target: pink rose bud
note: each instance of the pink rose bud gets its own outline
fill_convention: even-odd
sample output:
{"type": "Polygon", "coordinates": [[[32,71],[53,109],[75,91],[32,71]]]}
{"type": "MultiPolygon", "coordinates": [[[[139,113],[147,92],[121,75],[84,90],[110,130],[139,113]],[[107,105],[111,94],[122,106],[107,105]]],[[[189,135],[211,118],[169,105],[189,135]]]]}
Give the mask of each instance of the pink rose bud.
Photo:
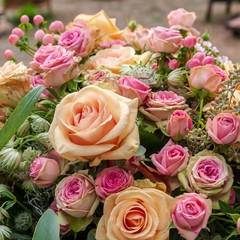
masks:
{"type": "Polygon", "coordinates": [[[214,57],[211,56],[207,56],[203,58],[205,59],[202,60],[202,65],[213,64],[214,64],[214,57]]]}
{"type": "Polygon", "coordinates": [[[153,70],[158,66],[157,63],[153,63],[151,69],[153,70]]]}
{"type": "Polygon", "coordinates": [[[59,165],[57,161],[53,159],[44,157],[37,157],[32,163],[30,166],[30,176],[32,179],[33,183],[34,183],[40,188],[46,188],[51,186],[55,181],[58,177],[60,173],[60,169],[59,165]]]}
{"type": "Polygon", "coordinates": [[[199,59],[191,59],[187,61],[186,66],[188,68],[193,68],[201,65],[201,61],[200,63],[199,59]]]}
{"type": "Polygon", "coordinates": [[[52,22],[49,27],[49,31],[51,32],[55,32],[60,33],[64,31],[64,25],[62,21],[55,20],[57,21],[52,22]]]}
{"type": "Polygon", "coordinates": [[[198,53],[194,54],[193,59],[197,59],[201,62],[199,63],[202,63],[203,58],[204,60],[205,54],[201,52],[196,52],[198,53]]]}
{"type": "Polygon", "coordinates": [[[19,40],[19,36],[15,35],[16,34],[11,34],[8,39],[9,43],[13,45],[16,45],[19,40]]]}
{"type": "Polygon", "coordinates": [[[112,166],[114,167],[106,168],[100,172],[97,177],[95,181],[95,190],[97,194],[103,201],[110,195],[116,193],[125,189],[133,185],[134,179],[132,175],[121,168],[116,166],[112,166]]]}
{"type": "Polygon", "coordinates": [[[174,69],[178,68],[178,66],[179,64],[177,60],[174,59],[169,61],[168,65],[171,70],[176,70],[174,69]]]}
{"type": "Polygon", "coordinates": [[[239,216],[237,223],[237,230],[240,235],[240,218],[239,216]]]}
{"type": "Polygon", "coordinates": [[[23,38],[24,37],[24,33],[23,30],[17,27],[13,29],[11,33],[16,35],[20,38],[23,38]]]}
{"type": "Polygon", "coordinates": [[[33,22],[36,26],[37,26],[43,22],[44,21],[44,17],[41,15],[36,15],[35,17],[34,15],[33,22]]]}
{"type": "Polygon", "coordinates": [[[42,29],[40,29],[36,31],[34,35],[34,40],[37,42],[41,42],[43,38],[46,34],[42,29]]]}
{"type": "Polygon", "coordinates": [[[232,206],[233,206],[236,200],[236,193],[234,189],[232,188],[231,188],[229,201],[229,205],[232,206]]]}
{"type": "Polygon", "coordinates": [[[13,57],[13,52],[10,50],[8,49],[4,51],[4,57],[7,59],[12,59],[13,57]]]}
{"type": "Polygon", "coordinates": [[[167,125],[167,131],[171,138],[177,141],[178,141],[184,138],[184,137],[188,132],[190,130],[193,128],[193,125],[191,117],[184,111],[182,110],[175,110],[170,117],[170,118],[167,125]]]}
{"type": "Polygon", "coordinates": [[[233,114],[224,112],[217,115],[212,119],[214,120],[208,119],[206,126],[207,131],[209,136],[215,143],[220,144],[230,144],[237,143],[240,139],[240,122],[237,116],[233,114]]]}
{"type": "Polygon", "coordinates": [[[29,23],[29,17],[26,15],[22,15],[20,19],[20,22],[24,24],[25,23],[29,23]]]}
{"type": "Polygon", "coordinates": [[[184,47],[188,48],[192,48],[197,43],[197,39],[196,36],[189,36],[185,38],[182,43],[184,47]]]}
{"type": "Polygon", "coordinates": [[[158,154],[152,154],[150,157],[152,162],[160,173],[163,175],[171,176],[175,176],[181,171],[186,168],[189,158],[188,148],[180,146],[181,145],[174,144],[171,138],[168,142],[161,150],[158,154]]]}
{"type": "Polygon", "coordinates": [[[175,198],[175,202],[173,207],[171,211],[171,215],[173,222],[179,233],[184,239],[188,240],[192,240],[196,239],[198,235],[201,230],[207,227],[208,220],[211,214],[212,210],[212,205],[211,200],[207,199],[196,193],[185,193],[175,198]]]}
{"type": "Polygon", "coordinates": [[[42,39],[42,43],[45,45],[52,44],[54,43],[54,36],[51,34],[45,34],[42,39]]]}

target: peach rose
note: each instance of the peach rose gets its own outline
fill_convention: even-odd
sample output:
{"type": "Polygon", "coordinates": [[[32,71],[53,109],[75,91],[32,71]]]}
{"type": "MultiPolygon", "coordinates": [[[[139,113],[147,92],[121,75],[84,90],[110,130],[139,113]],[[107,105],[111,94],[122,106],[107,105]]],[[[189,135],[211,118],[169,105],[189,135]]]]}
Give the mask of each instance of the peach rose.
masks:
{"type": "Polygon", "coordinates": [[[108,69],[115,73],[119,73],[124,64],[126,64],[130,65],[134,64],[135,58],[135,52],[134,48],[130,47],[126,47],[119,45],[115,45],[110,48],[102,50],[101,50],[95,55],[91,57],[90,57],[85,66],[89,69],[95,69],[101,66],[103,66],[108,69]]]}
{"type": "Polygon", "coordinates": [[[167,240],[169,237],[169,225],[171,221],[170,214],[170,209],[172,204],[173,198],[165,193],[159,190],[151,188],[142,188],[130,187],[125,190],[116,194],[110,196],[105,200],[103,215],[98,224],[96,234],[96,240],[113,240],[133,239],[144,240],[148,239],[155,240],[167,240]]]}
{"type": "Polygon", "coordinates": [[[72,93],[63,98],[56,108],[55,114],[49,132],[49,138],[56,151],[63,157],[69,160],[91,161],[92,166],[99,164],[101,160],[106,160],[129,159],[135,154],[139,146],[139,140],[138,129],[135,123],[136,119],[138,103],[137,99],[131,100],[127,98],[120,96],[109,90],[102,89],[96,86],[91,85],[84,88],[77,92],[72,93]]]}

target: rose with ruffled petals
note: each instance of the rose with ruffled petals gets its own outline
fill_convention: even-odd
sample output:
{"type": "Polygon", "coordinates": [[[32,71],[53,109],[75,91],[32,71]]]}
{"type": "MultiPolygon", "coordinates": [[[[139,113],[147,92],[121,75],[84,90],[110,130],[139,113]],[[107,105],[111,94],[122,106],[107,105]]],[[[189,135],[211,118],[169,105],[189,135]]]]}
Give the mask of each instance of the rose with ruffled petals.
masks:
{"type": "Polygon", "coordinates": [[[209,136],[215,143],[220,144],[232,144],[238,142],[240,139],[240,121],[236,115],[230,113],[226,113],[224,112],[217,115],[212,119],[214,120],[208,119],[206,126],[207,131],[209,136]]]}
{"type": "Polygon", "coordinates": [[[159,26],[160,27],[151,28],[148,37],[148,41],[150,48],[153,52],[162,53],[174,53],[179,49],[183,38],[182,37],[182,36],[178,30],[171,30],[171,29],[159,26]]]}
{"type": "Polygon", "coordinates": [[[57,186],[55,193],[55,198],[56,204],[58,209],[68,214],[73,217],[79,218],[92,216],[98,205],[99,201],[95,191],[94,182],[89,176],[80,173],[76,173],[68,177],[63,178],[57,186]]]}
{"type": "Polygon", "coordinates": [[[134,156],[139,146],[139,138],[138,129],[135,123],[136,119],[138,103],[137,99],[131,100],[121,96],[109,90],[102,89],[96,86],[91,85],[84,88],[77,92],[71,93],[64,97],[57,107],[55,113],[54,118],[51,124],[49,132],[49,138],[56,151],[63,157],[70,160],[92,161],[91,165],[98,165],[101,160],[109,160],[128,159],[134,156]]]}
{"type": "Polygon", "coordinates": [[[173,222],[179,233],[184,239],[189,240],[195,240],[202,229],[206,228],[208,221],[212,211],[212,205],[211,200],[207,199],[200,195],[195,193],[185,193],[179,196],[175,199],[171,214],[173,222]]]}
{"type": "Polygon", "coordinates": [[[190,158],[187,168],[178,174],[178,177],[181,183],[187,192],[193,192],[202,193],[208,196],[212,200],[214,208],[219,208],[218,201],[219,200],[228,202],[233,181],[233,175],[231,167],[227,164],[224,158],[220,155],[207,150],[205,150],[200,152],[194,156],[190,158]]]}
{"type": "Polygon", "coordinates": [[[144,188],[142,189],[134,187],[130,187],[125,190],[110,196],[105,200],[103,215],[98,224],[96,234],[96,240],[121,240],[125,239],[152,240],[167,240],[169,237],[169,225],[171,221],[170,214],[170,209],[173,199],[172,197],[157,189],[149,188],[144,188]]]}
{"type": "Polygon", "coordinates": [[[95,180],[95,190],[97,194],[103,201],[110,195],[114,193],[116,193],[125,189],[133,185],[134,180],[133,175],[129,173],[120,167],[114,166],[115,167],[106,168],[98,174],[97,178],[95,180]]]}
{"type": "Polygon", "coordinates": [[[188,149],[179,145],[173,143],[171,139],[168,142],[161,150],[158,154],[152,154],[150,157],[152,162],[156,167],[159,172],[164,175],[171,176],[175,176],[181,171],[186,168],[189,158],[189,156],[188,149]]]}

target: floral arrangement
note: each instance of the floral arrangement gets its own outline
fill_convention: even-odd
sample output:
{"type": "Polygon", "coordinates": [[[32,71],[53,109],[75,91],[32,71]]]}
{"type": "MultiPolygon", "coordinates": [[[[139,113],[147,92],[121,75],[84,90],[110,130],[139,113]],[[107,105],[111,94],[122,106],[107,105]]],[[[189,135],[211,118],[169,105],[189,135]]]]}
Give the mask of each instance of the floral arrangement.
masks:
{"type": "Polygon", "coordinates": [[[66,26],[59,20],[48,24],[40,14],[33,18],[34,25],[30,24],[28,16],[22,16],[18,27],[13,29],[8,42],[32,56],[32,60],[27,66],[16,60],[11,50],[6,50],[4,54],[7,61],[0,69],[0,117],[1,123],[0,140],[0,169],[1,173],[0,196],[0,239],[35,240],[83,239],[110,240],[136,239],[140,240],[209,239],[220,240],[239,239],[240,227],[240,86],[240,68],[223,55],[210,43],[208,34],[201,35],[193,26],[196,19],[195,13],[178,8],[167,15],[169,28],[160,26],[147,29],[132,20],[121,31],[116,25],[116,21],[101,11],[95,15],[80,14],[66,26]],[[34,30],[34,43],[30,41],[29,34],[34,30]]]}

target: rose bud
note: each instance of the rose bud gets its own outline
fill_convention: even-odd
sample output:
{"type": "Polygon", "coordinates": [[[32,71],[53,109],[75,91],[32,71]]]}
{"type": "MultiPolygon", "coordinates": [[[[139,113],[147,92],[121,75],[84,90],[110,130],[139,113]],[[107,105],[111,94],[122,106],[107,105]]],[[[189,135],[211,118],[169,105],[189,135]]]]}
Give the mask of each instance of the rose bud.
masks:
{"type": "Polygon", "coordinates": [[[201,63],[205,56],[205,54],[201,52],[198,52],[194,54],[193,59],[198,59],[200,62],[201,63]]]}
{"type": "Polygon", "coordinates": [[[40,188],[46,188],[51,186],[55,181],[58,177],[60,173],[60,168],[58,163],[56,160],[44,157],[37,157],[32,163],[30,166],[30,178],[31,176],[33,182],[40,188]]]}
{"type": "Polygon", "coordinates": [[[169,61],[168,65],[171,70],[176,70],[174,69],[178,68],[178,66],[179,64],[177,60],[174,59],[169,61]]]}
{"type": "Polygon", "coordinates": [[[184,138],[184,137],[187,133],[187,132],[193,128],[193,125],[191,117],[184,111],[182,110],[175,110],[170,117],[170,118],[167,125],[167,131],[171,138],[177,141],[178,141],[184,138]]]}
{"type": "Polygon", "coordinates": [[[205,198],[198,194],[194,193],[185,193],[175,198],[175,200],[171,213],[172,219],[174,224],[177,229],[179,234],[186,240],[195,240],[201,230],[207,227],[208,220],[211,214],[212,210],[212,205],[211,200],[205,198]]]}
{"type": "Polygon", "coordinates": [[[196,36],[190,36],[186,37],[185,39],[183,39],[182,43],[184,47],[189,48],[190,48],[194,47],[197,42],[197,40],[196,36]]]}
{"type": "Polygon", "coordinates": [[[26,15],[22,15],[20,19],[20,22],[24,24],[25,23],[29,23],[29,17],[26,15]]]}
{"type": "Polygon", "coordinates": [[[8,49],[4,51],[4,56],[8,61],[8,59],[12,59],[13,57],[13,52],[10,50],[8,49]]]}
{"type": "Polygon", "coordinates": [[[201,65],[201,61],[200,63],[199,59],[193,59],[193,58],[189,60],[186,62],[186,67],[192,69],[190,68],[196,67],[201,65]]]}
{"type": "Polygon", "coordinates": [[[211,56],[207,56],[203,58],[205,59],[202,60],[202,65],[213,64],[214,64],[214,57],[211,56]]]}
{"type": "Polygon", "coordinates": [[[46,34],[42,29],[40,29],[36,31],[34,35],[34,40],[37,42],[41,42],[43,38],[46,34]]]}
{"type": "Polygon", "coordinates": [[[103,201],[110,195],[114,193],[116,193],[125,189],[133,185],[134,179],[132,175],[120,167],[114,166],[113,167],[107,168],[100,172],[97,177],[95,181],[95,190],[97,194],[103,201]]]}
{"type": "Polygon", "coordinates": [[[238,142],[240,139],[240,122],[237,116],[233,114],[224,112],[217,115],[212,119],[214,120],[208,119],[206,126],[207,131],[209,136],[215,143],[220,144],[232,144],[238,142]]]}
{"type": "Polygon", "coordinates": [[[34,15],[33,22],[36,26],[37,26],[43,22],[44,22],[44,17],[41,15],[36,15],[35,17],[34,15]]]}
{"type": "Polygon", "coordinates": [[[16,45],[19,40],[19,36],[18,36],[15,34],[11,34],[8,39],[9,43],[13,45],[16,45]]]}
{"type": "Polygon", "coordinates": [[[23,38],[24,37],[24,33],[23,30],[17,27],[13,29],[11,33],[16,35],[20,38],[23,38]]]}
{"type": "Polygon", "coordinates": [[[99,201],[97,195],[95,191],[94,182],[89,176],[83,174],[77,173],[67,177],[63,178],[57,186],[55,193],[55,198],[58,209],[70,215],[70,216],[78,218],[89,217],[93,215],[98,205],[99,201]]]}
{"type": "Polygon", "coordinates": [[[65,27],[64,26],[63,22],[61,21],[55,20],[57,21],[52,22],[49,27],[49,31],[52,33],[54,32],[59,33],[63,32],[65,27]]]}
{"type": "Polygon", "coordinates": [[[51,34],[45,34],[42,39],[42,43],[45,45],[52,44],[54,43],[54,36],[51,34]]]}

